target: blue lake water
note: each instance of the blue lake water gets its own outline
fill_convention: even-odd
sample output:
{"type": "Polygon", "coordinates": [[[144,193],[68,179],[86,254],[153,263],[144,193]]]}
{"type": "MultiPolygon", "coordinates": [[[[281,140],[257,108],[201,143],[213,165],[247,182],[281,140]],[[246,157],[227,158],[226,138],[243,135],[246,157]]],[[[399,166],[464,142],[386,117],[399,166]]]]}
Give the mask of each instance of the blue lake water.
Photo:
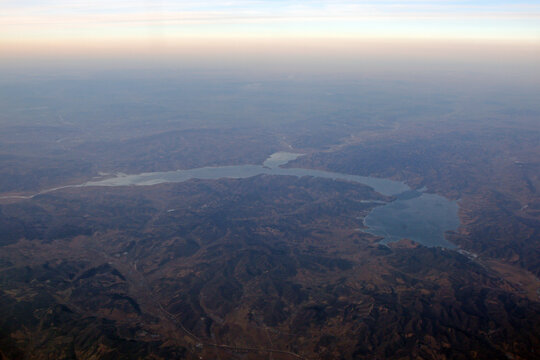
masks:
{"type": "Polygon", "coordinates": [[[458,229],[459,223],[457,202],[449,200],[436,194],[420,193],[417,197],[397,200],[373,209],[364,220],[364,225],[369,228],[368,232],[383,237],[381,243],[385,244],[407,238],[428,246],[438,246],[448,248],[455,248],[455,245],[446,240],[444,236],[445,231],[458,229]]]}
{"type": "Polygon", "coordinates": [[[173,171],[144,173],[131,175],[119,174],[114,177],[101,180],[92,181],[76,186],[124,186],[135,185],[140,186],[174,182],[181,182],[193,179],[246,178],[263,174],[293,176],[299,177],[308,176],[349,181],[368,185],[381,194],[396,196],[396,200],[377,207],[364,219],[364,224],[368,227],[367,232],[383,237],[381,243],[385,244],[407,238],[427,246],[439,246],[449,248],[456,248],[453,244],[447,241],[444,236],[445,231],[454,230],[459,226],[458,209],[457,203],[438,195],[411,190],[405,183],[388,179],[361,176],[308,169],[294,168],[285,168],[279,167],[303,154],[279,152],[272,155],[261,165],[244,165],[209,167],[173,171]]]}

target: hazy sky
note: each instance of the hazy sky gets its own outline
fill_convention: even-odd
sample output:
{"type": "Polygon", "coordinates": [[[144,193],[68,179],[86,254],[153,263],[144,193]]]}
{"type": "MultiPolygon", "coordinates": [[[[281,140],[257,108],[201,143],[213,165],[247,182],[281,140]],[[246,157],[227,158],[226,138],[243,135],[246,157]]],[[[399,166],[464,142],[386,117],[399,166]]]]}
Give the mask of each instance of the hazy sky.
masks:
{"type": "Polygon", "coordinates": [[[384,0],[380,1],[312,0],[238,0],[222,1],[216,0],[186,1],[148,0],[95,0],[91,1],[69,0],[1,0],[0,37],[3,41],[84,38],[94,39],[151,37],[155,36],[190,37],[224,36],[245,37],[261,36],[358,37],[415,37],[540,39],[540,1],[462,0],[384,0]]]}
{"type": "MultiPolygon", "coordinates": [[[[434,88],[487,89],[500,89],[506,98],[521,97],[524,92],[536,96],[540,82],[540,1],[512,0],[381,0],[377,1],[349,0],[104,0],[0,0],[0,82],[68,77],[86,79],[100,76],[122,78],[155,78],[234,79],[245,78],[251,81],[282,79],[293,82],[297,79],[322,80],[374,78],[383,81],[404,81],[415,91],[417,83],[427,82],[434,88]]],[[[8,86],[4,86],[8,95],[13,90],[8,86]]]]}
{"type": "Polygon", "coordinates": [[[288,41],[290,51],[300,42],[324,39],[341,40],[376,40],[422,41],[434,43],[457,41],[505,42],[509,44],[524,43],[533,48],[540,46],[540,1],[462,0],[382,0],[378,1],[326,0],[224,0],[177,1],[163,0],[146,1],[128,0],[0,0],[0,59],[23,53],[54,54],[61,56],[79,51],[103,53],[125,52],[129,47],[143,49],[152,46],[155,53],[172,45],[194,53],[214,48],[236,46],[232,41],[288,41]]]}

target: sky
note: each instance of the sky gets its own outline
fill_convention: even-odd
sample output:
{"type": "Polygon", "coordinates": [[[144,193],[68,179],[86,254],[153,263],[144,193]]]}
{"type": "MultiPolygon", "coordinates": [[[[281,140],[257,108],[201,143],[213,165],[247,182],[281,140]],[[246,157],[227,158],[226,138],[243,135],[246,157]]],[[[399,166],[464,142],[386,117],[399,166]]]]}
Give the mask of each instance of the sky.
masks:
{"type": "Polygon", "coordinates": [[[199,0],[172,1],[168,0],[141,1],[133,0],[0,0],[0,57],[53,53],[64,55],[81,52],[122,52],[129,48],[147,51],[148,47],[158,52],[175,45],[193,53],[213,48],[237,46],[240,41],[250,46],[255,42],[274,42],[288,43],[291,50],[300,42],[318,41],[321,46],[332,41],[367,41],[374,45],[379,41],[421,41],[434,43],[460,41],[504,42],[508,44],[523,43],[532,48],[540,45],[540,1],[462,0],[382,0],[378,1],[328,0],[199,0]]]}

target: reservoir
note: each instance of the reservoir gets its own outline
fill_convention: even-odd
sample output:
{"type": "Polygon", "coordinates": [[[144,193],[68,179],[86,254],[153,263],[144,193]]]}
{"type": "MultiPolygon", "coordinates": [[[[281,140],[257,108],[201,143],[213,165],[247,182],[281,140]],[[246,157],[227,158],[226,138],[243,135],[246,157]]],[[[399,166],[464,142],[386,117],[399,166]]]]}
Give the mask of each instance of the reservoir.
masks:
{"type": "Polygon", "coordinates": [[[458,216],[458,206],[456,201],[451,201],[439,195],[419,192],[417,197],[399,199],[373,209],[364,220],[364,225],[368,227],[368,232],[383,237],[381,243],[385,244],[405,238],[410,239],[427,246],[438,246],[452,249],[457,247],[445,239],[444,232],[451,230],[456,230],[460,224],[458,216]]]}
{"type": "Polygon", "coordinates": [[[240,165],[196,168],[191,169],[161,172],[153,172],[130,175],[119,174],[111,178],[87,182],[83,184],[67,187],[151,185],[174,182],[182,182],[193,179],[246,178],[263,174],[293,176],[299,177],[308,176],[349,181],[368,185],[381,194],[389,196],[395,196],[396,200],[375,207],[364,220],[364,225],[367,226],[366,232],[383,237],[381,243],[385,244],[405,238],[415,241],[426,246],[436,246],[448,248],[456,248],[453,244],[446,240],[444,235],[446,231],[456,230],[459,225],[458,208],[456,201],[452,201],[438,195],[412,190],[405,183],[388,179],[369,177],[338,173],[319,170],[295,168],[285,168],[279,167],[302,155],[293,153],[279,152],[271,155],[262,165],[240,165]]]}
{"type": "Polygon", "coordinates": [[[295,168],[281,168],[281,166],[303,154],[280,152],[271,155],[262,165],[238,165],[195,168],[191,169],[161,172],[153,172],[130,175],[120,174],[108,179],[87,182],[78,186],[117,186],[140,185],[153,185],[162,183],[177,182],[182,182],[192,179],[248,178],[262,174],[273,175],[296,176],[296,177],[309,176],[323,178],[343,180],[360,183],[370,186],[376,191],[384,195],[395,195],[411,189],[404,183],[387,179],[368,177],[323,171],[319,170],[295,168]]]}

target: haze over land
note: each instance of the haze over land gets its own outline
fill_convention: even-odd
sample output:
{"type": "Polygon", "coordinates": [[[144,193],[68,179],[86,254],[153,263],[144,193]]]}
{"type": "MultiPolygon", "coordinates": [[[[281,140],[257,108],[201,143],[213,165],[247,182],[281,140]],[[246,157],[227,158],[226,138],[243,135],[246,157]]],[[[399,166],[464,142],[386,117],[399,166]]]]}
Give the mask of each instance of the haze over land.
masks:
{"type": "Polygon", "coordinates": [[[22,1],[4,1],[0,6],[0,344],[1,359],[106,359],[110,358],[201,359],[535,359],[540,351],[540,24],[540,1],[227,1],[22,1]]]}

